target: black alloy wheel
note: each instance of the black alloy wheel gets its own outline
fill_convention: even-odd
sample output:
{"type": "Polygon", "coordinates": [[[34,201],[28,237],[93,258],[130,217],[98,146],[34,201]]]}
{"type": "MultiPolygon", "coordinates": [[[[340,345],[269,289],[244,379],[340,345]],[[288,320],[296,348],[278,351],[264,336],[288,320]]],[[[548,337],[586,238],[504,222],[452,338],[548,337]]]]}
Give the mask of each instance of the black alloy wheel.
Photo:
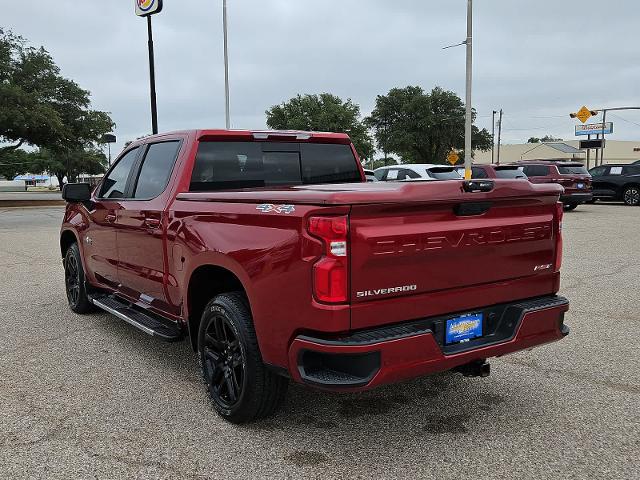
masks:
{"type": "Polygon", "coordinates": [[[636,186],[630,186],[625,189],[623,195],[623,199],[625,204],[631,206],[636,206],[640,205],[640,187],[636,186]]]}
{"type": "Polygon", "coordinates": [[[65,261],[65,282],[68,301],[71,306],[78,304],[80,293],[80,273],[78,263],[76,257],[73,255],[68,255],[65,261]]]}
{"type": "Polygon", "coordinates": [[[243,292],[230,292],[217,295],[205,307],[198,330],[198,356],[204,383],[215,410],[224,419],[232,423],[239,424],[249,422],[272,415],[283,403],[288,385],[288,379],[276,373],[263,362],[255,330],[248,300],[243,292]]]}
{"type": "Polygon", "coordinates": [[[65,288],[69,306],[72,311],[79,314],[91,313],[97,309],[90,300],[87,294],[87,286],[85,280],[85,275],[78,245],[75,243],[68,248],[64,258],[65,288]]]}
{"type": "Polygon", "coordinates": [[[234,328],[228,320],[221,314],[216,314],[211,319],[205,333],[203,351],[204,359],[203,368],[211,397],[223,409],[231,410],[238,404],[244,390],[246,362],[238,336],[234,328]]]}

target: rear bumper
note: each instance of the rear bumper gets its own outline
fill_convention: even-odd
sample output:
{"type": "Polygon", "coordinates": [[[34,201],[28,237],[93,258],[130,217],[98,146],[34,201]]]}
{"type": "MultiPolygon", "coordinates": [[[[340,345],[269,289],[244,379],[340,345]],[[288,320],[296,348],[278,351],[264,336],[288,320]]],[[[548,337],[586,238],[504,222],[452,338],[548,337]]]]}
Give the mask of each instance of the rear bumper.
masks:
{"type": "Polygon", "coordinates": [[[569,193],[563,194],[560,198],[560,202],[567,204],[579,204],[587,202],[593,199],[593,192],[582,192],[580,193],[569,193]]]}
{"type": "Polygon", "coordinates": [[[564,314],[569,310],[569,301],[562,297],[548,296],[479,310],[485,312],[488,321],[495,312],[491,333],[463,344],[443,345],[443,325],[452,315],[415,321],[392,326],[356,332],[352,336],[335,339],[325,339],[302,336],[296,337],[290,345],[289,354],[290,375],[295,381],[330,390],[345,391],[367,390],[382,385],[448,370],[478,360],[499,356],[562,339],[570,332],[564,324],[564,314]]]}

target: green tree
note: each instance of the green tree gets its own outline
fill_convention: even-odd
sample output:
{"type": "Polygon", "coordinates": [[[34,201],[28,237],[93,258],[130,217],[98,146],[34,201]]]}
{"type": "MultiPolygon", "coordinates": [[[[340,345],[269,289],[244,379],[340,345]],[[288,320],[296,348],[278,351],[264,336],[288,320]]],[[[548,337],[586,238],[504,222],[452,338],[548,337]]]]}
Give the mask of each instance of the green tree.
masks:
{"type": "Polygon", "coordinates": [[[90,93],[81,88],[74,82],[61,76],[59,68],[45,49],[28,46],[23,38],[0,29],[0,144],[5,144],[0,150],[0,164],[5,164],[21,160],[20,155],[8,155],[24,145],[36,146],[58,155],[75,155],[86,150],[92,152],[104,134],[111,131],[114,125],[108,113],[90,109],[90,93]]]}
{"type": "MultiPolygon", "coordinates": [[[[387,95],[377,96],[376,107],[366,122],[373,130],[379,148],[386,152],[394,153],[400,156],[404,163],[446,163],[447,154],[453,149],[464,150],[465,106],[461,99],[453,92],[436,87],[428,94],[419,86],[410,86],[403,88],[393,88],[387,95]]],[[[472,144],[474,149],[485,151],[490,149],[492,144],[492,135],[485,129],[480,130],[474,125],[472,131],[472,144]]],[[[473,118],[475,121],[476,114],[474,110],[473,118]]]]}
{"type": "Polygon", "coordinates": [[[30,166],[31,171],[46,171],[56,176],[58,180],[59,185],[63,186],[63,178],[66,176],[69,182],[73,182],[77,180],[78,175],[84,173],[92,175],[102,174],[106,171],[108,160],[102,151],[92,147],[92,148],[74,150],[70,151],[55,151],[43,149],[32,154],[30,166]]]}
{"type": "Polygon", "coordinates": [[[265,112],[267,117],[267,125],[273,129],[285,129],[311,131],[323,131],[345,133],[349,135],[362,159],[370,159],[374,152],[373,142],[366,127],[360,119],[360,107],[349,99],[345,101],[334,95],[327,93],[317,95],[298,95],[286,102],[272,107],[265,112]]]}
{"type": "Polygon", "coordinates": [[[561,138],[554,137],[550,135],[545,135],[544,137],[540,138],[536,137],[532,137],[528,139],[527,143],[535,143],[554,142],[563,141],[563,139],[561,138]]]}

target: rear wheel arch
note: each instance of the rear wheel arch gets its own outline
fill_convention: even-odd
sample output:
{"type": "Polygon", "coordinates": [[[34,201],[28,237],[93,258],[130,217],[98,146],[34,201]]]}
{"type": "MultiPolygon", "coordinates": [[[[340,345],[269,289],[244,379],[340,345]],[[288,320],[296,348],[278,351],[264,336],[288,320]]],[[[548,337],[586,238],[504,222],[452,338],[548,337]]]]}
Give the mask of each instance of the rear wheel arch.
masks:
{"type": "Polygon", "coordinates": [[[186,299],[187,300],[188,324],[190,340],[195,352],[197,349],[197,342],[199,326],[206,305],[217,295],[225,293],[237,292],[241,294],[247,303],[247,307],[251,312],[251,307],[247,291],[239,277],[233,272],[227,268],[212,264],[206,264],[198,267],[193,271],[189,279],[188,283],[186,299]]]}

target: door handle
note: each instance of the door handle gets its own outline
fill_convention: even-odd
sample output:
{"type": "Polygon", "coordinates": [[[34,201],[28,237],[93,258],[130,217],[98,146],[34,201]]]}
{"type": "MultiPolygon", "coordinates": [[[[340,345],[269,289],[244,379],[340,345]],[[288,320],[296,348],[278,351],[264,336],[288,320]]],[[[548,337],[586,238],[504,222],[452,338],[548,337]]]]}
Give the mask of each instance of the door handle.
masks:
{"type": "Polygon", "coordinates": [[[144,225],[148,227],[149,228],[155,229],[159,227],[161,223],[160,219],[152,218],[145,218],[144,221],[144,225]]]}
{"type": "Polygon", "coordinates": [[[107,213],[104,218],[106,222],[110,223],[114,223],[115,222],[117,218],[116,214],[112,213],[107,213]]]}

